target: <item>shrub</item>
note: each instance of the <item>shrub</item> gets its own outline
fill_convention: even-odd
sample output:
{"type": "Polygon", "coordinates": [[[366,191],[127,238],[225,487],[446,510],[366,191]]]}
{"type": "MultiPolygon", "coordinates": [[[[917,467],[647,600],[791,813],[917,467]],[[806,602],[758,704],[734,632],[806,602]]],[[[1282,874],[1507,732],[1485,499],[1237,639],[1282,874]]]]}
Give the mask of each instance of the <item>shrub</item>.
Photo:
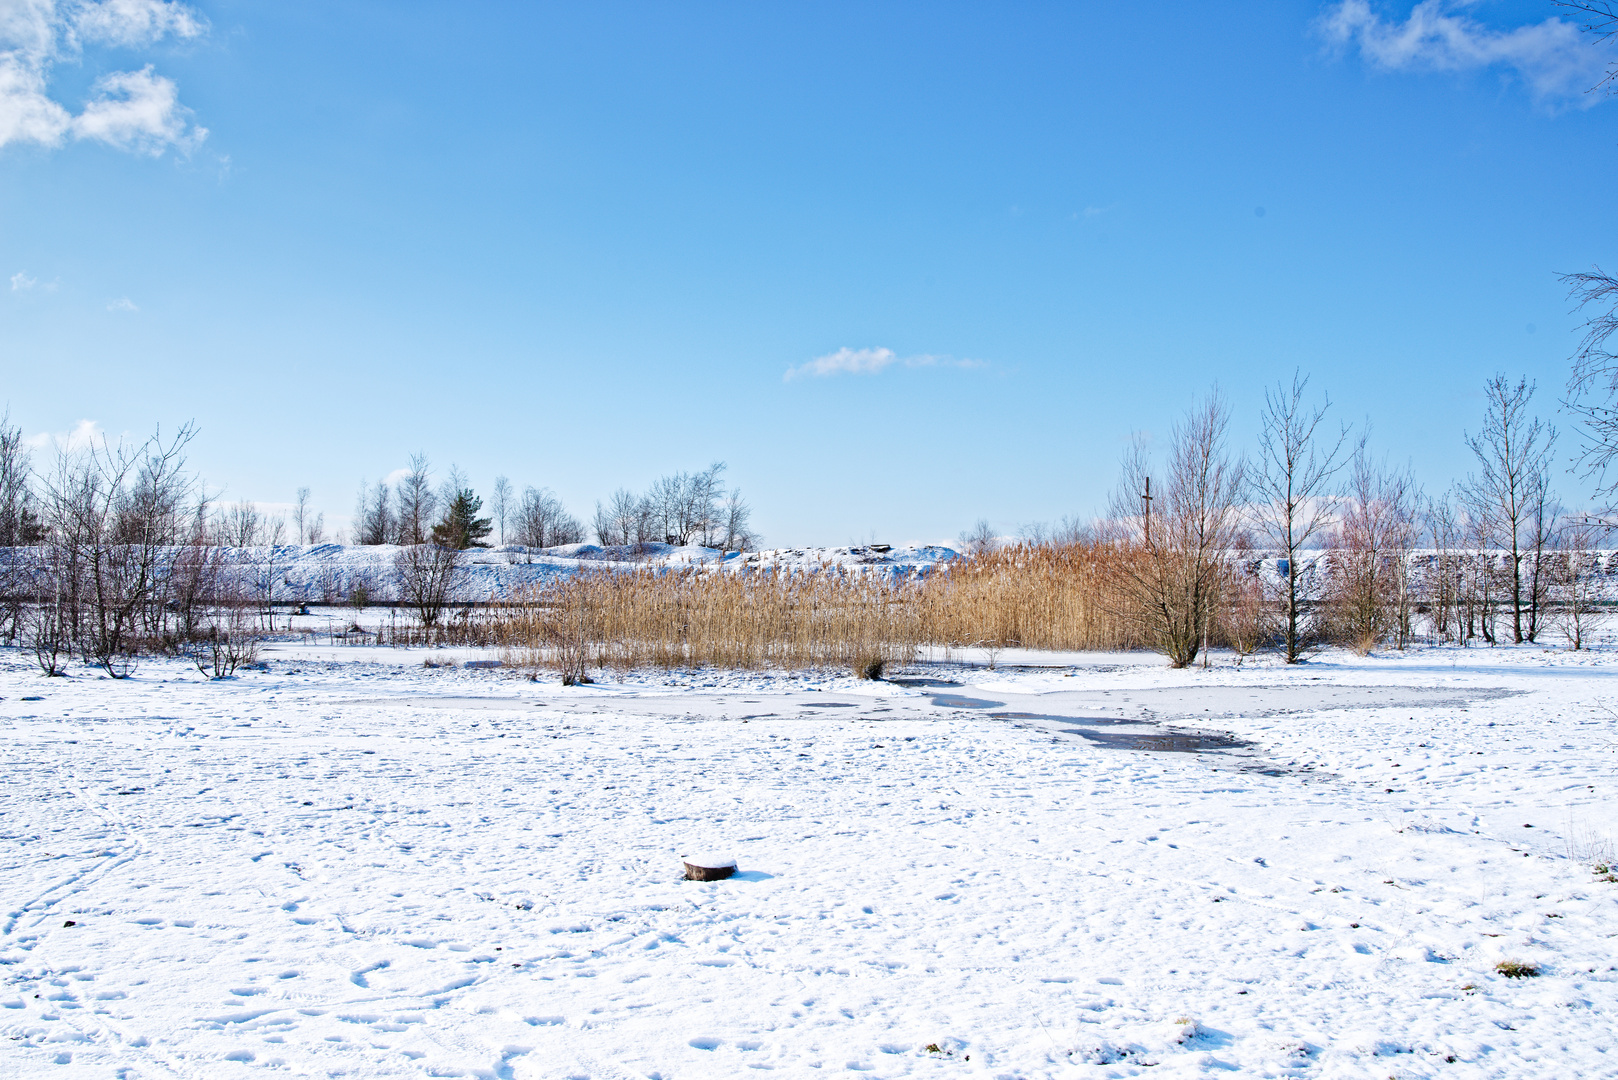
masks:
{"type": "Polygon", "coordinates": [[[886,665],[886,659],[878,653],[857,657],[852,665],[855,676],[859,679],[876,681],[882,679],[886,665]]]}

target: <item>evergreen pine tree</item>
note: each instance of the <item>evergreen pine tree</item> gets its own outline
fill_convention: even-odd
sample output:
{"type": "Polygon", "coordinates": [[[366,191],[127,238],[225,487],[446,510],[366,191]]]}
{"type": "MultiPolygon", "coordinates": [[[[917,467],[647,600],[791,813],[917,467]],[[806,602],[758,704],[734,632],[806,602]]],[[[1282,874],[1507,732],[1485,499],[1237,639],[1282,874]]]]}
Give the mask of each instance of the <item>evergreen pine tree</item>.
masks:
{"type": "Polygon", "coordinates": [[[492,527],[490,519],[476,517],[483,501],[468,488],[459,490],[446,508],[443,519],[432,528],[432,542],[442,547],[457,550],[489,546],[482,541],[490,534],[492,527]]]}

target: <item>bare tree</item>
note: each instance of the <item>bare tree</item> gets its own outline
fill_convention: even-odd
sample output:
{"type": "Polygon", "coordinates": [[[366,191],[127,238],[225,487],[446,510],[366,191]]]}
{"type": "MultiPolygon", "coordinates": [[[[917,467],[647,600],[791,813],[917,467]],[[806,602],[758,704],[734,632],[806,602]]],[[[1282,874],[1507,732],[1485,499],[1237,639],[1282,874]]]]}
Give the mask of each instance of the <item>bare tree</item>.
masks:
{"type": "Polygon", "coordinates": [[[634,519],[633,537],[637,546],[663,542],[667,536],[661,529],[657,511],[649,494],[636,499],[634,506],[634,519]]]}
{"type": "Polygon", "coordinates": [[[260,545],[263,541],[264,519],[253,502],[241,500],[224,510],[216,526],[216,532],[224,546],[236,548],[248,548],[260,545]]]}
{"type": "Polygon", "coordinates": [[[41,538],[41,531],[30,485],[31,469],[31,454],[23,441],[21,429],[10,424],[8,414],[0,414],[0,548],[27,546],[38,543],[41,538]]]}
{"type": "Polygon", "coordinates": [[[1466,518],[1465,541],[1469,550],[1465,558],[1462,591],[1467,628],[1462,642],[1479,635],[1490,645],[1497,644],[1497,620],[1502,591],[1502,577],[1495,552],[1491,522],[1486,518],[1469,511],[1466,518]]]}
{"type": "Polygon", "coordinates": [[[300,546],[310,542],[307,538],[312,519],[310,512],[310,500],[311,492],[308,487],[301,487],[297,489],[293,515],[294,531],[295,536],[294,543],[300,546]]]}
{"type": "Polygon", "coordinates": [[[1527,599],[1527,624],[1525,635],[1528,642],[1536,642],[1547,620],[1555,574],[1551,553],[1558,543],[1558,529],[1562,516],[1561,508],[1550,491],[1550,465],[1548,461],[1541,475],[1524,524],[1525,588],[1527,599]]]}
{"type": "Polygon", "coordinates": [[[404,546],[395,557],[395,576],[400,598],[406,605],[414,609],[423,627],[430,630],[437,624],[445,609],[456,600],[461,574],[461,551],[431,543],[404,546]]]}
{"type": "Polygon", "coordinates": [[[1225,562],[1224,581],[1222,585],[1221,638],[1240,657],[1246,658],[1266,643],[1273,641],[1280,622],[1281,613],[1272,602],[1262,576],[1262,557],[1253,547],[1249,533],[1241,530],[1235,538],[1225,562]]]}
{"type": "Polygon", "coordinates": [[[1597,549],[1597,537],[1605,529],[1582,523],[1573,523],[1564,527],[1559,534],[1559,548],[1552,556],[1552,595],[1556,604],[1555,621],[1572,650],[1582,650],[1601,613],[1599,586],[1600,582],[1600,553],[1597,549]]]}
{"type": "Polygon", "coordinates": [[[285,565],[281,560],[283,555],[282,548],[285,539],[286,521],[282,515],[265,515],[261,522],[257,542],[264,549],[260,560],[254,568],[253,589],[259,598],[260,608],[267,630],[274,630],[275,590],[285,572],[285,565]]]}
{"type": "Polygon", "coordinates": [[[239,589],[224,589],[217,598],[214,609],[188,648],[189,655],[200,672],[212,679],[230,678],[239,668],[256,661],[261,632],[254,624],[251,602],[239,589]]]}
{"type": "MultiPolygon", "coordinates": [[[[1575,13],[1582,19],[1580,29],[1593,36],[1598,43],[1605,42],[1618,34],[1618,4],[1611,0],[1553,0],[1556,6],[1575,13]]],[[[1609,93],[1618,92],[1611,84],[1618,78],[1618,62],[1608,67],[1604,78],[1588,90],[1592,93],[1607,85],[1609,93]]]]}
{"type": "Polygon", "coordinates": [[[718,546],[724,551],[744,551],[758,546],[759,538],[751,527],[751,508],[742,497],[739,489],[733,489],[720,508],[720,522],[723,535],[718,546]]]}
{"type": "Polygon", "coordinates": [[[1454,633],[1456,640],[1461,640],[1461,585],[1463,580],[1462,527],[1456,516],[1455,501],[1450,493],[1428,501],[1425,519],[1433,554],[1423,569],[1421,587],[1428,604],[1430,625],[1433,634],[1440,641],[1448,639],[1454,633]]]}
{"type": "Polygon", "coordinates": [[[45,491],[52,550],[48,554],[51,601],[73,629],[83,655],[118,679],[131,674],[139,651],[141,630],[154,626],[167,548],[174,544],[188,518],[183,509],[194,484],[184,473],[183,450],[196,432],[187,424],[165,443],[160,433],[137,447],[110,447],[105,440],[78,451],[61,450],[45,491]]]}
{"type": "Polygon", "coordinates": [[[1409,555],[1417,532],[1419,497],[1408,470],[1392,470],[1370,459],[1363,436],[1353,457],[1351,475],[1338,526],[1326,558],[1325,605],[1332,635],[1363,655],[1390,636],[1401,649],[1408,640],[1413,597],[1409,569],[1409,555]]]}
{"type": "Polygon", "coordinates": [[[360,545],[375,546],[391,543],[397,531],[391,504],[391,492],[386,483],[379,481],[373,489],[362,482],[357,502],[353,528],[355,542],[360,545]]]}
{"type": "Polygon", "coordinates": [[[43,675],[53,677],[65,674],[63,668],[71,655],[74,629],[70,608],[62,595],[45,595],[29,609],[26,619],[25,635],[43,675]]]}
{"type": "Polygon", "coordinates": [[[963,554],[969,557],[989,552],[997,546],[997,537],[988,519],[980,518],[971,529],[962,531],[958,538],[963,554]]]}
{"type": "Polygon", "coordinates": [[[1314,635],[1314,628],[1304,624],[1302,600],[1309,589],[1297,554],[1331,522],[1330,483],[1341,466],[1339,455],[1347,436],[1346,427],[1317,440],[1317,432],[1329,408],[1329,399],[1316,406],[1305,405],[1304,395],[1309,380],[1295,373],[1290,386],[1280,384],[1266,391],[1259,443],[1259,461],[1251,476],[1260,527],[1269,545],[1279,552],[1284,580],[1281,594],[1283,651],[1287,664],[1300,661],[1314,635]]]}
{"type": "Polygon", "coordinates": [[[7,414],[0,414],[0,640],[13,643],[22,632],[25,602],[34,591],[33,586],[38,562],[32,553],[10,549],[35,545],[42,537],[30,485],[31,455],[23,442],[20,428],[11,425],[7,414]]]}
{"type": "Polygon", "coordinates": [[[438,499],[432,489],[429,461],[425,453],[418,452],[411,457],[409,471],[397,484],[397,542],[405,546],[424,543],[433,522],[438,499]]]}
{"type": "Polygon", "coordinates": [[[1165,483],[1159,488],[1148,531],[1139,510],[1149,472],[1145,455],[1139,446],[1126,457],[1123,476],[1113,504],[1113,517],[1131,537],[1135,557],[1124,561],[1125,614],[1136,621],[1147,644],[1165,654],[1176,669],[1191,665],[1207,641],[1226,578],[1226,555],[1240,536],[1239,508],[1244,486],[1244,465],[1230,456],[1227,448],[1228,410],[1216,390],[1174,427],[1165,483]]]}
{"type": "Polygon", "coordinates": [[[627,545],[643,538],[638,527],[642,516],[641,501],[628,490],[619,487],[613,494],[605,507],[598,503],[595,518],[595,528],[599,542],[608,546],[627,545]]]}
{"type": "Polygon", "coordinates": [[[1574,356],[1563,405],[1580,418],[1583,428],[1584,444],[1578,459],[1586,476],[1596,479],[1598,495],[1610,499],[1618,490],[1618,477],[1609,477],[1608,472],[1618,456],[1618,356],[1607,345],[1618,329],[1618,280],[1595,268],[1591,272],[1560,275],[1581,308],[1595,307],[1595,313],[1584,324],[1585,333],[1574,356]]]}
{"type": "Polygon", "coordinates": [[[651,486],[643,501],[654,535],[639,538],[659,540],[678,546],[697,544],[707,547],[716,546],[721,528],[719,503],[722,493],[720,479],[727,466],[722,462],[714,462],[708,469],[695,473],[680,472],[662,477],[651,486]]]}
{"type": "Polygon", "coordinates": [[[609,507],[603,505],[601,501],[597,499],[592,520],[592,527],[597,538],[597,542],[604,546],[613,546],[623,542],[618,539],[620,534],[614,521],[609,507]]]}
{"type": "Polygon", "coordinates": [[[1065,516],[1057,522],[1034,522],[1023,525],[1019,530],[1019,539],[1024,543],[1039,546],[1063,547],[1092,541],[1096,534],[1094,524],[1076,516],[1065,516]]]}
{"type": "Polygon", "coordinates": [[[1485,384],[1487,407],[1482,430],[1466,440],[1478,462],[1480,472],[1464,485],[1470,512],[1488,527],[1491,541],[1510,551],[1510,592],[1513,620],[1513,640],[1520,644],[1534,628],[1534,614],[1525,626],[1525,607],[1533,606],[1532,590],[1525,592],[1523,558],[1531,553],[1537,563],[1547,534],[1535,525],[1542,522],[1549,495],[1549,462],[1557,434],[1554,428],[1531,416],[1528,409],[1535,387],[1524,378],[1513,384],[1504,374],[1494,376],[1485,384]]]}
{"type": "Polygon", "coordinates": [[[164,644],[167,651],[179,653],[205,631],[210,607],[222,602],[221,598],[240,586],[233,574],[234,561],[223,548],[209,542],[203,523],[206,511],[204,506],[186,543],[171,559],[162,604],[162,610],[172,613],[174,621],[164,644]]]}
{"type": "Polygon", "coordinates": [[[507,521],[512,507],[513,489],[508,477],[501,475],[496,477],[493,485],[490,509],[496,526],[498,544],[503,547],[507,542],[507,521]]]}
{"type": "Polygon", "coordinates": [[[547,489],[527,487],[516,509],[514,531],[516,542],[529,548],[543,548],[582,542],[584,538],[583,524],[567,512],[560,499],[547,489]]]}

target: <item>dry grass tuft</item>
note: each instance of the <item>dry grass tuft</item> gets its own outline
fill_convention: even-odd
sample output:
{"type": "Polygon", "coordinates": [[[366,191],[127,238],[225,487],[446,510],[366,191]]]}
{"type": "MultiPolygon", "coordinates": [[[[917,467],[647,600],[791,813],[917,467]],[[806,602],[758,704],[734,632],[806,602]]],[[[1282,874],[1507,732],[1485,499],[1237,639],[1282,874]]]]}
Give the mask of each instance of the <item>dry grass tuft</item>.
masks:
{"type": "Polygon", "coordinates": [[[853,665],[853,671],[857,679],[877,681],[882,679],[886,668],[886,658],[880,655],[857,657],[853,665]]]}
{"type": "Polygon", "coordinates": [[[1496,972],[1508,978],[1523,978],[1536,977],[1542,973],[1539,966],[1535,964],[1513,960],[1503,960],[1495,965],[1496,972]]]}

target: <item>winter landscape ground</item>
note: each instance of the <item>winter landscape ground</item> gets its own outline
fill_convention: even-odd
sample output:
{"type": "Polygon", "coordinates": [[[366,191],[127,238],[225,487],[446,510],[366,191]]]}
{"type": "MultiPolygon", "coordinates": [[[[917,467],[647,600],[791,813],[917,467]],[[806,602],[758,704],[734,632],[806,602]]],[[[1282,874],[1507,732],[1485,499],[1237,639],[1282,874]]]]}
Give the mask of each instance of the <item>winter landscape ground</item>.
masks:
{"type": "Polygon", "coordinates": [[[1173,671],[1147,655],[1019,654],[934,656],[881,683],[815,673],[655,673],[571,689],[494,669],[422,665],[477,652],[286,644],[268,647],[265,668],[211,683],[180,661],[147,661],[125,682],[76,666],[68,678],[44,680],[20,650],[0,652],[0,931],[0,1073],[21,1077],[467,1076],[472,1077],[985,1076],[1618,1077],[1618,886],[1594,868],[1610,855],[1618,779],[1618,655],[1547,648],[1424,648],[1363,658],[1332,651],[1296,667],[1215,655],[1212,668],[1173,671]],[[680,856],[702,850],[734,855],[741,871],[726,882],[682,881],[680,856]],[[1506,977],[1502,961],[1537,966],[1537,977],[1506,977]]]}

